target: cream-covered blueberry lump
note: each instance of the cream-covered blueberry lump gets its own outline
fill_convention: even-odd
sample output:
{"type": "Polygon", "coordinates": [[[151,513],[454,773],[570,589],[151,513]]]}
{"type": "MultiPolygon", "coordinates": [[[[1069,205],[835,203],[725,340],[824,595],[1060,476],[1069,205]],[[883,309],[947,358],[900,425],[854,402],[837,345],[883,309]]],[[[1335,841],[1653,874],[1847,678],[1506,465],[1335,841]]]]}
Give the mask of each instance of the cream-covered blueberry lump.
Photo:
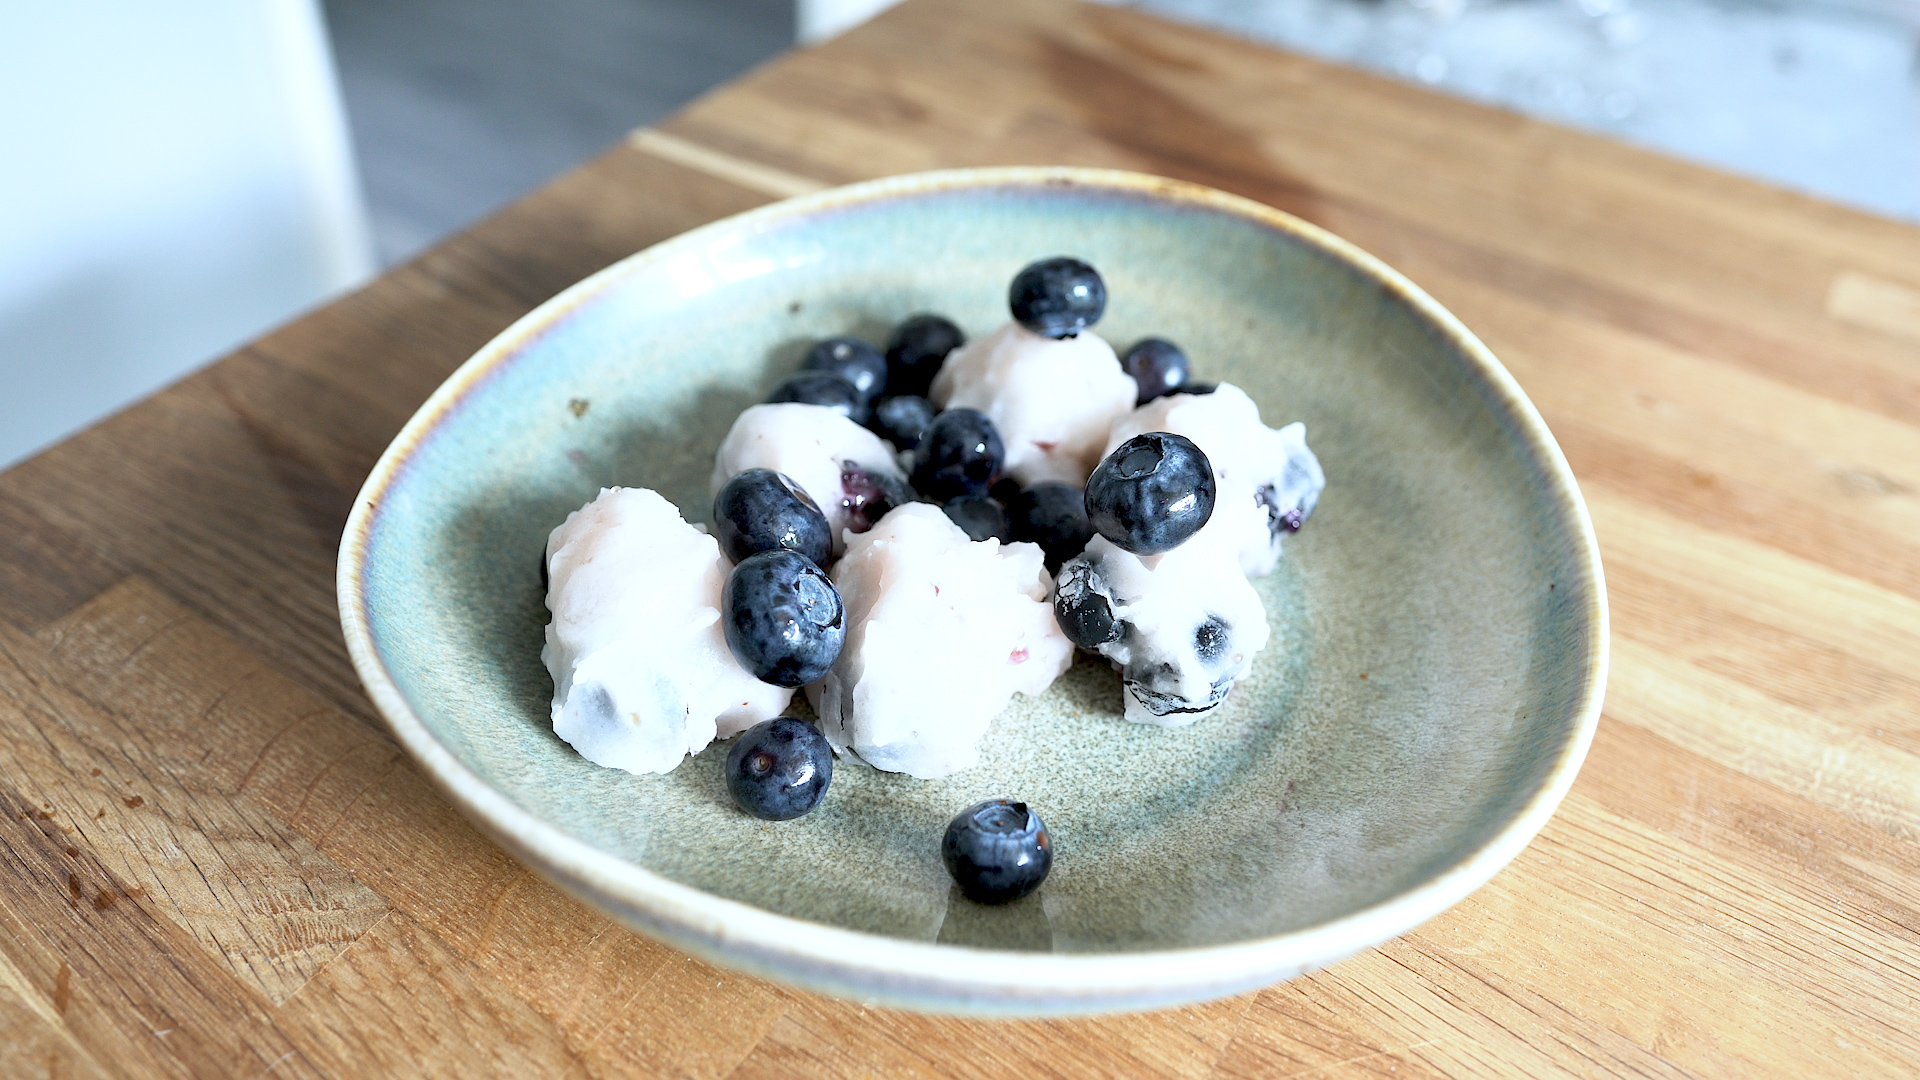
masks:
{"type": "Polygon", "coordinates": [[[1138,556],[1096,534],[1083,553],[1062,566],[1054,598],[1057,621],[1069,638],[1108,659],[1122,675],[1125,717],[1131,721],[1161,726],[1188,725],[1218,706],[1268,641],[1270,631],[1260,599],[1239,568],[1234,548],[1239,538],[1211,523],[1185,542],[1161,555],[1138,556]]]}
{"type": "Polygon", "coordinates": [[[1043,693],[1071,662],[1073,647],[1055,622],[1041,549],[1035,544],[973,541],[936,506],[916,503],[894,509],[868,532],[852,536],[832,575],[847,608],[848,630],[839,659],[823,680],[807,688],[825,733],[837,749],[850,749],[876,768],[932,779],[975,765],[980,740],[1015,692],[1035,696],[1043,693]]]}
{"type": "Polygon", "coordinates": [[[546,603],[552,613],[542,657],[556,685],[551,715],[555,733],[591,762],[636,773],[664,773],[718,737],[729,737],[782,712],[794,691],[763,682],[742,668],[729,649],[720,620],[721,596],[730,568],[715,539],[687,523],[672,503],[648,489],[608,488],[551,532],[545,554],[550,583],[546,603]]]}
{"type": "Polygon", "coordinates": [[[1306,443],[1304,425],[1296,422],[1276,430],[1262,424],[1257,404],[1240,388],[1223,382],[1212,392],[1204,395],[1175,392],[1132,410],[1112,423],[1106,446],[1108,453],[1139,433],[1168,432],[1183,436],[1199,446],[1213,466],[1217,485],[1215,516],[1206,529],[1235,535],[1234,551],[1243,572],[1254,577],[1271,571],[1277,561],[1283,536],[1298,530],[1312,512],[1326,480],[1320,465],[1306,443]]]}
{"type": "Polygon", "coordinates": [[[1089,330],[1064,338],[1047,338],[1011,321],[1000,328],[953,351],[934,380],[929,398],[942,409],[971,408],[986,414],[999,433],[1007,452],[1003,470],[1026,488],[1050,480],[1081,486],[1107,450],[1108,433],[1115,420],[1133,409],[1138,386],[1122,369],[1111,345],[1089,330]]]}
{"type": "Polygon", "coordinates": [[[830,407],[796,403],[753,405],[739,415],[718,451],[709,491],[715,495],[734,475],[751,468],[767,468],[786,475],[806,491],[828,519],[834,552],[844,551],[846,531],[863,532],[894,506],[911,499],[906,477],[886,444],[876,435],[830,407]]]}

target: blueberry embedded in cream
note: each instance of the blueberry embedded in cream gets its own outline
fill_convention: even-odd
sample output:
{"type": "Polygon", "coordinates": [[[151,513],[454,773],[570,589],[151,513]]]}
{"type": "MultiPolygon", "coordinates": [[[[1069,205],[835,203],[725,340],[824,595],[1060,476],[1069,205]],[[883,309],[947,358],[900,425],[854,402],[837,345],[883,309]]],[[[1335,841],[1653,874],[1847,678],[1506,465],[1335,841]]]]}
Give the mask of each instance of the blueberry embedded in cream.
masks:
{"type": "Polygon", "coordinates": [[[823,680],[807,688],[825,733],[837,748],[850,749],[876,768],[932,779],[974,765],[981,737],[1014,693],[1041,695],[1070,664],[1073,648],[1054,621],[1041,549],[1034,545],[973,541],[938,508],[926,503],[895,508],[869,532],[852,536],[832,575],[847,609],[848,629],[840,657],[823,680]]]}
{"type": "Polygon", "coordinates": [[[783,711],[793,691],[764,683],[739,666],[728,646],[720,620],[721,599],[729,568],[716,540],[690,526],[671,503],[649,489],[609,488],[553,530],[546,547],[550,586],[546,602],[552,613],[542,657],[556,685],[551,714],[555,733],[591,762],[636,773],[667,772],[720,736],[729,736],[783,711]]]}
{"type": "Polygon", "coordinates": [[[798,403],[753,405],[740,414],[717,452],[709,488],[716,495],[731,478],[746,469],[765,468],[784,474],[804,489],[827,518],[834,553],[845,549],[845,531],[862,532],[894,506],[912,499],[905,476],[887,445],[875,434],[828,407],[798,403]]]}
{"type": "Polygon", "coordinates": [[[1313,512],[1326,480],[1319,462],[1306,443],[1304,425],[1297,422],[1276,430],[1262,424],[1258,407],[1246,393],[1228,382],[1203,395],[1180,391],[1155,399],[1114,421],[1106,444],[1109,452],[1140,433],[1165,432],[1181,435],[1200,447],[1213,467],[1217,485],[1215,521],[1208,524],[1210,530],[1237,530],[1235,552],[1243,571],[1258,577],[1274,568],[1284,536],[1297,530],[1313,512]]]}
{"type": "Polygon", "coordinates": [[[1054,600],[1057,624],[1078,644],[1108,659],[1122,675],[1125,716],[1130,721],[1161,726],[1187,725],[1218,706],[1268,641],[1270,632],[1262,603],[1235,560],[1236,535],[1212,522],[1189,540],[1164,554],[1139,556],[1122,549],[1103,536],[1094,536],[1083,554],[1062,566],[1054,600]]]}
{"type": "Polygon", "coordinates": [[[953,352],[934,380],[929,398],[943,409],[970,408],[986,414],[998,431],[1007,452],[1003,470],[1025,487],[1052,480],[1080,487],[1106,452],[1108,432],[1114,422],[1133,409],[1138,386],[1122,369],[1110,345],[1089,330],[1060,340],[1043,336],[1011,322],[953,352]]]}

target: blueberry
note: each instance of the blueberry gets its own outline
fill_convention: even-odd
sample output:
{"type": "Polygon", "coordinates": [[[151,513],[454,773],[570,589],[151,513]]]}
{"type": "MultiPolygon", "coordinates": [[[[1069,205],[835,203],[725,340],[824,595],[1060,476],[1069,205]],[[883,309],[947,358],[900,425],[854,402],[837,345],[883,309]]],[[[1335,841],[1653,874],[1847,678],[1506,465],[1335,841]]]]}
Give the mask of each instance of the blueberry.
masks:
{"type": "Polygon", "coordinates": [[[974,495],[963,495],[945,502],[943,509],[949,519],[965,531],[971,540],[978,542],[993,538],[1004,544],[1012,541],[1013,535],[1007,513],[998,502],[986,496],[974,495]]]}
{"type": "Polygon", "coordinates": [[[1104,283],[1095,269],[1086,263],[1069,257],[1055,257],[1031,263],[1014,277],[1009,290],[1009,305],[1013,318],[1030,331],[1051,338],[1072,337],[1096,323],[1103,314],[1107,299],[1104,283]]]}
{"type": "Polygon", "coordinates": [[[726,583],[722,608],[726,640],[741,665],[764,682],[786,687],[798,687],[821,679],[837,658],[844,640],[846,619],[840,596],[822,569],[807,557],[789,549],[779,548],[751,555],[736,565],[726,583]]]}
{"type": "Polygon", "coordinates": [[[768,403],[794,402],[829,407],[858,423],[864,424],[867,418],[868,408],[855,386],[845,378],[832,372],[807,370],[799,372],[782,382],[767,398],[768,403]]]}
{"type": "Polygon", "coordinates": [[[1212,394],[1217,390],[1218,384],[1207,382],[1197,382],[1184,384],[1175,392],[1199,396],[1212,394]]]}
{"type": "Polygon", "coordinates": [[[1089,650],[1119,639],[1126,629],[1115,616],[1107,584],[1088,559],[1076,558],[1067,562],[1060,572],[1053,601],[1057,625],[1074,644],[1089,650]]]}
{"type": "Polygon", "coordinates": [[[947,410],[936,417],[922,441],[912,479],[913,486],[924,495],[941,503],[964,494],[985,494],[998,477],[1005,458],[1004,445],[996,428],[985,414],[973,409],[960,408],[947,410]]]}
{"type": "Polygon", "coordinates": [[[1136,405],[1142,405],[1158,397],[1180,391],[1190,376],[1190,364],[1187,356],[1179,347],[1163,339],[1147,337],[1128,349],[1121,361],[1122,370],[1135,379],[1138,389],[1136,405]]]}
{"type": "Polygon", "coordinates": [[[1086,515],[1084,494],[1081,489],[1062,482],[1043,482],[1019,494],[1008,506],[1016,540],[1036,543],[1044,550],[1048,572],[1057,572],[1061,565],[1081,552],[1094,533],[1086,515]]]}
{"type": "Polygon", "coordinates": [[[823,371],[839,375],[853,385],[863,404],[870,403],[886,389],[888,380],[887,360],[873,346],[862,340],[850,337],[835,337],[818,342],[809,352],[802,363],[803,370],[823,371]]]}
{"type": "Polygon", "coordinates": [[[896,506],[914,501],[912,489],[890,475],[849,462],[843,464],[841,475],[841,506],[847,513],[847,528],[856,533],[866,532],[896,506]]]}
{"type": "Polygon", "coordinates": [[[821,801],[832,779],[833,755],[829,742],[812,723],[785,716],[763,721],[743,733],[728,754],[725,769],[726,784],[735,802],[744,812],[766,820],[789,820],[806,814],[821,801]]]}
{"type": "Polygon", "coordinates": [[[948,354],[965,342],[965,336],[954,323],[938,315],[922,314],[909,318],[897,327],[890,338],[886,355],[889,385],[894,393],[925,396],[948,354]]]}
{"type": "Polygon", "coordinates": [[[1086,489],[1085,506],[1091,527],[1116,545],[1137,555],[1159,554],[1176,547],[1206,524],[1213,510],[1216,492],[1213,471],[1204,453],[1192,441],[1173,433],[1153,432],[1134,436],[1108,455],[1093,472],[1086,489]]]}
{"type": "Polygon", "coordinates": [[[713,534],[730,561],[737,563],[760,551],[787,548],[798,552],[820,566],[825,566],[831,555],[831,533],[826,517],[804,490],[783,474],[764,468],[752,468],[735,475],[724,485],[714,500],[712,516],[713,534]]]}
{"type": "Polygon", "coordinates": [[[897,450],[904,451],[917,447],[938,412],[925,397],[908,394],[888,397],[880,400],[873,408],[869,428],[892,443],[897,450]]]}
{"type": "Polygon", "coordinates": [[[1036,890],[1048,874],[1052,859],[1052,844],[1043,821],[1023,803],[994,798],[968,808],[951,820],[942,843],[942,858],[965,897],[980,903],[997,904],[1014,901],[1036,890]]]}

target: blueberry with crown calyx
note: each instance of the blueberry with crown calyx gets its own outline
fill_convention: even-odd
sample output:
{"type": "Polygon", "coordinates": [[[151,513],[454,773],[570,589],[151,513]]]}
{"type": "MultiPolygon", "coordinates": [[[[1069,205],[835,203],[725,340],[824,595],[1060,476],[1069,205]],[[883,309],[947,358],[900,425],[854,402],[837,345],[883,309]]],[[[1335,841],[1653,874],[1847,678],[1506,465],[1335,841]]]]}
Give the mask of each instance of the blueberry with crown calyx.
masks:
{"type": "Polygon", "coordinates": [[[714,499],[712,517],[713,534],[727,558],[735,564],[760,551],[782,548],[793,549],[823,567],[831,556],[831,530],[823,512],[803,489],[783,474],[764,468],[744,470],[728,480],[714,499]]]}
{"type": "Polygon", "coordinates": [[[728,754],[724,770],[729,792],[740,809],[758,818],[775,821],[790,820],[810,812],[824,797],[833,776],[833,756],[830,744],[814,725],[798,719],[783,716],[764,721],[745,731],[728,754]]]}
{"type": "Polygon", "coordinates": [[[822,678],[835,662],[844,642],[846,623],[844,607],[836,588],[816,563],[795,551],[778,547],[749,556],[734,567],[723,590],[721,618],[727,643],[741,666],[763,682],[794,689],[822,678]]]}
{"type": "Polygon", "coordinates": [[[942,842],[942,857],[953,879],[967,898],[979,903],[998,904],[1014,901],[1036,890],[1048,874],[1052,860],[1052,841],[1044,823],[1025,803],[1004,799],[992,799],[967,808],[951,821],[942,842]]]}
{"type": "Polygon", "coordinates": [[[886,359],[871,344],[854,337],[836,337],[820,341],[808,353],[803,362],[803,370],[823,371],[839,375],[852,385],[863,404],[870,403],[887,389],[888,367],[886,359]]]}
{"type": "Polygon", "coordinates": [[[1092,528],[1117,546],[1136,555],[1158,555],[1178,546],[1207,523],[1215,506],[1216,486],[1212,465],[1196,444],[1182,436],[1165,432],[1148,432],[1129,439],[1107,456],[1089,477],[1084,505],[1092,528]]]}
{"type": "Polygon", "coordinates": [[[1104,312],[1107,298],[1105,286],[1098,272],[1090,264],[1065,256],[1040,260],[1028,265],[1014,277],[1009,290],[1009,306],[1013,318],[1028,330],[1051,339],[1071,337],[1097,323],[1104,312]]]}

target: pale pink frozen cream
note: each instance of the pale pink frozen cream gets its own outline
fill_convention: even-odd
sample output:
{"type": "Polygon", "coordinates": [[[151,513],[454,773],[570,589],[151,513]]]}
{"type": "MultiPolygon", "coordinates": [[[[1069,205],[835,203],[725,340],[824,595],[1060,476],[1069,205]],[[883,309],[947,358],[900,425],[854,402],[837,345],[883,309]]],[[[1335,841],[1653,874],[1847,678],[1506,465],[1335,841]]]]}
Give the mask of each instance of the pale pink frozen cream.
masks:
{"type": "Polygon", "coordinates": [[[769,468],[784,474],[802,488],[827,517],[835,555],[845,549],[845,531],[861,532],[893,506],[911,497],[906,478],[888,445],[873,433],[829,407],[799,403],[758,404],[741,412],[717,452],[708,495],[715,496],[729,479],[748,468],[769,468]]]}
{"type": "Polygon", "coordinates": [[[552,531],[546,548],[550,585],[546,602],[553,615],[541,655],[556,684],[551,716],[555,733],[593,763],[637,773],[665,773],[718,737],[728,737],[783,711],[793,691],[762,682],[737,664],[720,623],[721,594],[730,569],[716,540],[688,524],[670,502],[648,489],[608,488],[552,531]]]}
{"type": "Polygon", "coordinates": [[[823,730],[836,749],[850,749],[876,768],[934,779],[975,765],[981,739],[1015,693],[1039,696],[1070,665],[1074,648],[1054,621],[1042,551],[1031,543],[974,542],[936,506],[918,503],[895,508],[867,533],[849,536],[848,548],[831,573],[847,610],[848,630],[841,656],[825,678],[807,689],[823,730]]]}
{"type": "Polygon", "coordinates": [[[1112,422],[1131,410],[1139,392],[1135,381],[1122,370],[1111,346],[1093,332],[1083,332],[1071,338],[1050,339],[1011,322],[951,353],[931,385],[930,399],[941,408],[972,408],[986,414],[995,424],[1007,451],[1004,472],[1028,487],[1047,480],[1082,486],[1104,454],[1112,422]]]}
{"type": "Polygon", "coordinates": [[[1263,425],[1257,405],[1241,388],[1222,382],[1212,394],[1176,394],[1160,397],[1114,420],[1101,453],[1110,453],[1129,438],[1147,432],[1170,432],[1190,439],[1207,455],[1216,477],[1216,508],[1206,530],[1232,533],[1236,540],[1230,547],[1242,570],[1251,577],[1271,572],[1278,559],[1282,538],[1299,527],[1313,510],[1326,481],[1320,465],[1306,443],[1304,425],[1297,422],[1276,430],[1263,425]]]}

